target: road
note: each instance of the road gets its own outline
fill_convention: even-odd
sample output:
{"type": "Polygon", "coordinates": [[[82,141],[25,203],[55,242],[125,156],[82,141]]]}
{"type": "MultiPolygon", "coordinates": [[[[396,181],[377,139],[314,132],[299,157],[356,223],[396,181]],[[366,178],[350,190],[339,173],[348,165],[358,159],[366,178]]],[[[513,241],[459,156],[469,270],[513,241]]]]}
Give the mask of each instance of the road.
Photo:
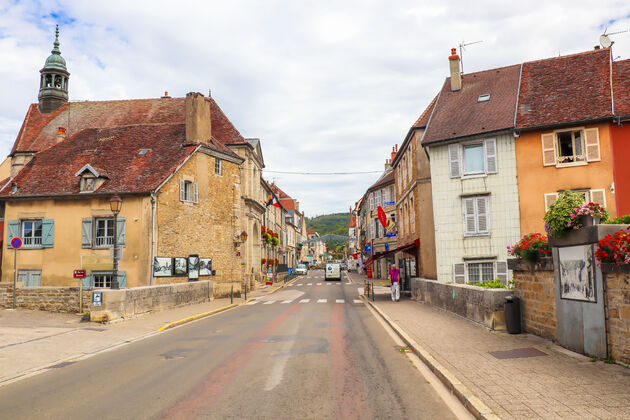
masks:
{"type": "Polygon", "coordinates": [[[322,270],[312,270],[284,289],[223,313],[181,326],[138,342],[1,387],[0,396],[1,417],[15,419],[195,419],[386,419],[456,418],[432,386],[413,365],[359,298],[357,284],[350,284],[345,275],[342,281],[324,281],[322,270]]]}

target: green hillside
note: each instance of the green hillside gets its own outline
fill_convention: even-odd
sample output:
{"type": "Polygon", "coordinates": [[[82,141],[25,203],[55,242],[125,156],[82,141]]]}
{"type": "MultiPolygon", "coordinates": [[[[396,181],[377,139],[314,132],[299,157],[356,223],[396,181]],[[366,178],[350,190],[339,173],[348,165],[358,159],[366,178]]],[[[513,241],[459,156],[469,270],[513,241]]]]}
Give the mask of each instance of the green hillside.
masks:
{"type": "Polygon", "coordinates": [[[350,218],[350,213],[336,213],[334,214],[323,215],[310,218],[306,217],[306,223],[307,227],[312,229],[317,232],[322,236],[329,234],[334,234],[346,236],[348,235],[348,229],[350,218]]]}

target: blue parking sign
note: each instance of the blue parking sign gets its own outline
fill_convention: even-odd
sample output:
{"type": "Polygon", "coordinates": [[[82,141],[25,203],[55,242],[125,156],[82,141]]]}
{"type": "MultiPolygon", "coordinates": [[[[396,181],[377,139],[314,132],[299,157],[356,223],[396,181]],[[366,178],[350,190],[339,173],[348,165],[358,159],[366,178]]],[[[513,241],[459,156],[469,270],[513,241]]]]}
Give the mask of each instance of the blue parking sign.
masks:
{"type": "Polygon", "coordinates": [[[102,292],[93,292],[92,295],[92,302],[93,306],[101,306],[102,304],[102,292]]]}

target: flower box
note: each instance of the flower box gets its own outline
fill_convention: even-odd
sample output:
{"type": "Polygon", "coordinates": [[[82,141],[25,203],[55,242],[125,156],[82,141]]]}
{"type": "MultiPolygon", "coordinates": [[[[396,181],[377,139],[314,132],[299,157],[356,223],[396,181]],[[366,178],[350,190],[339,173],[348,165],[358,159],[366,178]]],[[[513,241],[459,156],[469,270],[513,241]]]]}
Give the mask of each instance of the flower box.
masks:
{"type": "Polygon", "coordinates": [[[630,265],[622,265],[620,266],[613,263],[600,263],[602,273],[630,273],[630,265]]]}
{"type": "Polygon", "coordinates": [[[507,260],[508,265],[508,269],[515,271],[553,271],[554,268],[553,263],[553,257],[545,257],[535,262],[529,262],[522,259],[516,258],[507,260]]]}

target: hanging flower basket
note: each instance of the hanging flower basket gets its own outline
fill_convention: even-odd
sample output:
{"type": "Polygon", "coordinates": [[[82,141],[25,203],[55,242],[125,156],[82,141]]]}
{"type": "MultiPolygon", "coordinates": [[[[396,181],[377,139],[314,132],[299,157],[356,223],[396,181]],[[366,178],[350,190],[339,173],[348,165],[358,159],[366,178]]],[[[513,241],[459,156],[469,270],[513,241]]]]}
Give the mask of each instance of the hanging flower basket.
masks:
{"type": "Polygon", "coordinates": [[[268,261],[264,258],[261,259],[261,264],[263,265],[268,261]]]}

